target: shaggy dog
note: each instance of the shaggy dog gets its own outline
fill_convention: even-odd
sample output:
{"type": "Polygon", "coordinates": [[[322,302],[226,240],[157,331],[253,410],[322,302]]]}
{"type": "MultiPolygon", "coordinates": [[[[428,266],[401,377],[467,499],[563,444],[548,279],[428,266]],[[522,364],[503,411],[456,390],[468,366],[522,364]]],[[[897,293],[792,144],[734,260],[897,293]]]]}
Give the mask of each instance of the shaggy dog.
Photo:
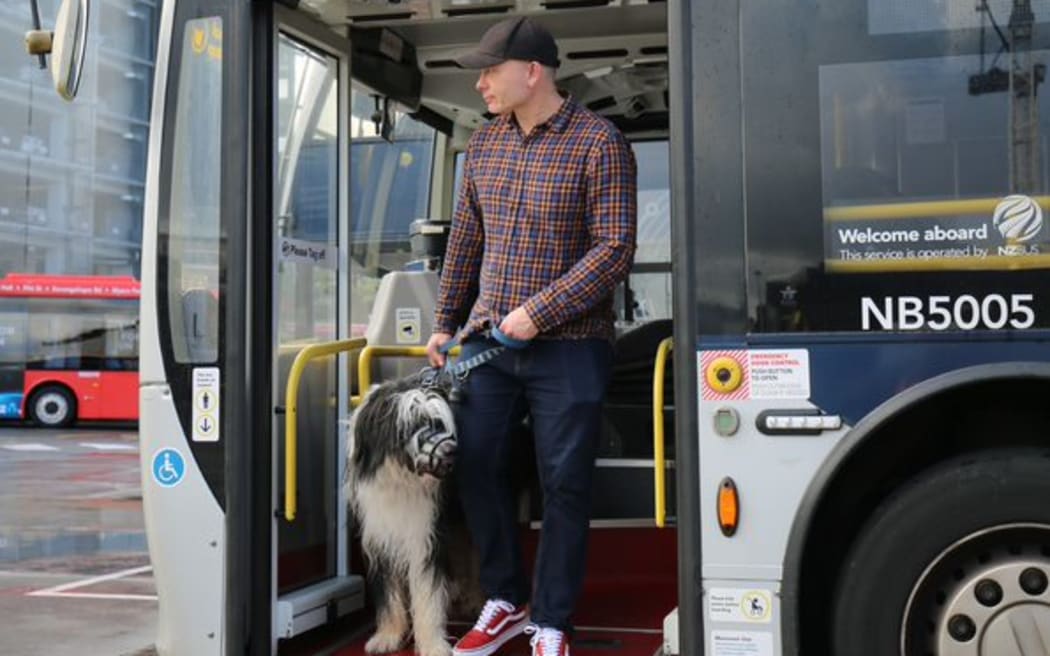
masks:
{"type": "Polygon", "coordinates": [[[449,377],[420,374],[386,383],[371,391],[352,416],[349,425],[347,486],[352,510],[358,520],[363,550],[369,564],[368,579],[376,606],[376,631],[364,647],[369,654],[393,652],[403,647],[411,629],[416,651],[423,656],[450,656],[451,649],[445,637],[450,588],[444,533],[446,525],[446,479],[453,467],[457,442],[454,418],[447,399],[452,388],[449,377]]]}

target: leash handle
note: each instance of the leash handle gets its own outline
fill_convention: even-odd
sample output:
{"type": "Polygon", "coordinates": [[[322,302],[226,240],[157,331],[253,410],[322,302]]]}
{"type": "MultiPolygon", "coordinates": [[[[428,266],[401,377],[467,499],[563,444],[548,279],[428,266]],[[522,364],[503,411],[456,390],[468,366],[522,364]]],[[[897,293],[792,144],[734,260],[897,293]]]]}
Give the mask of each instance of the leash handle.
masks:
{"type": "Polygon", "coordinates": [[[458,337],[454,336],[448,341],[444,344],[438,349],[440,353],[446,355],[454,348],[459,345],[458,337]]]}
{"type": "MultiPolygon", "coordinates": [[[[524,340],[511,337],[499,329],[498,325],[491,325],[488,332],[492,339],[493,339],[501,345],[512,350],[519,350],[528,346],[532,340],[524,340]]],[[[458,336],[455,336],[440,347],[439,352],[446,355],[452,349],[460,344],[458,336]]]]}
{"type": "Polygon", "coordinates": [[[511,337],[500,330],[499,327],[494,325],[491,329],[490,333],[493,339],[505,347],[514,350],[519,350],[524,348],[530,344],[530,340],[523,340],[511,337]]]}

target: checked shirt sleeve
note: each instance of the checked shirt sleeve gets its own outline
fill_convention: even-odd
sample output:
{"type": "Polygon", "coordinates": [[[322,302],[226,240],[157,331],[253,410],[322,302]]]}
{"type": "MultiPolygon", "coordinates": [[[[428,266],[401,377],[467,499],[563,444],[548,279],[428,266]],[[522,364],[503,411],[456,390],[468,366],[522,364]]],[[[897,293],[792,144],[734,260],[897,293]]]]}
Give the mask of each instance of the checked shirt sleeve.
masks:
{"type": "Polygon", "coordinates": [[[477,291],[477,281],[482,257],[484,237],[481,212],[471,171],[471,157],[468,149],[460,188],[440,281],[439,293],[435,311],[434,332],[454,334],[466,320],[477,291]]]}
{"type": "Polygon", "coordinates": [[[612,132],[596,144],[589,152],[587,168],[587,191],[586,208],[591,247],[581,259],[565,273],[524,303],[524,308],[541,333],[582,315],[609,295],[618,283],[625,279],[630,269],[636,246],[637,217],[636,204],[636,164],[630,147],[618,132],[612,132]]]}

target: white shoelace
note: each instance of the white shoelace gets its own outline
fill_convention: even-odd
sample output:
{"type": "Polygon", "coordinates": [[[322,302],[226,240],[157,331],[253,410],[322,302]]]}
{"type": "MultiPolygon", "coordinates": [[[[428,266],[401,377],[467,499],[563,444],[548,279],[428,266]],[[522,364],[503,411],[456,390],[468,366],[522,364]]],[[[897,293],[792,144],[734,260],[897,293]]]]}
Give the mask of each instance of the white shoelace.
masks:
{"type": "Polygon", "coordinates": [[[529,642],[534,654],[538,645],[542,647],[544,656],[558,656],[564,639],[564,633],[556,629],[545,627],[538,627],[533,624],[526,628],[526,633],[534,634],[529,642]]]}
{"type": "Polygon", "coordinates": [[[510,613],[514,611],[515,607],[511,603],[501,600],[493,599],[487,601],[476,623],[474,628],[480,631],[486,630],[493,619],[500,610],[510,613]]]}

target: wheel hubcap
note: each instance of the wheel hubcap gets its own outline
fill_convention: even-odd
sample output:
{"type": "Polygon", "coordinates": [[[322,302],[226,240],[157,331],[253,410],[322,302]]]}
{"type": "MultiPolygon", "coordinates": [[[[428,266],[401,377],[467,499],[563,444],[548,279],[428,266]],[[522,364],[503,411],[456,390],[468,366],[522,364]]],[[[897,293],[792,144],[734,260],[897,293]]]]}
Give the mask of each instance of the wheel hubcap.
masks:
{"type": "Polygon", "coordinates": [[[57,394],[49,393],[42,396],[38,399],[36,405],[37,415],[44,423],[56,423],[64,419],[67,413],[67,405],[64,398],[57,394]]]}
{"type": "Polygon", "coordinates": [[[1045,572],[1048,563],[1024,559],[976,572],[961,583],[955,595],[947,604],[937,631],[938,639],[937,654],[947,656],[993,655],[1000,656],[1042,656],[1047,653],[1045,645],[1050,645],[1050,598],[1045,588],[1038,594],[1029,594],[1022,584],[1022,575],[1033,571],[1045,572]],[[973,628],[972,632],[959,631],[967,624],[973,628]]]}
{"type": "Polygon", "coordinates": [[[903,653],[912,656],[1046,656],[1050,642],[1050,525],[1010,525],[992,528],[967,537],[946,549],[924,573],[915,586],[905,612],[902,636],[903,653]]]}

